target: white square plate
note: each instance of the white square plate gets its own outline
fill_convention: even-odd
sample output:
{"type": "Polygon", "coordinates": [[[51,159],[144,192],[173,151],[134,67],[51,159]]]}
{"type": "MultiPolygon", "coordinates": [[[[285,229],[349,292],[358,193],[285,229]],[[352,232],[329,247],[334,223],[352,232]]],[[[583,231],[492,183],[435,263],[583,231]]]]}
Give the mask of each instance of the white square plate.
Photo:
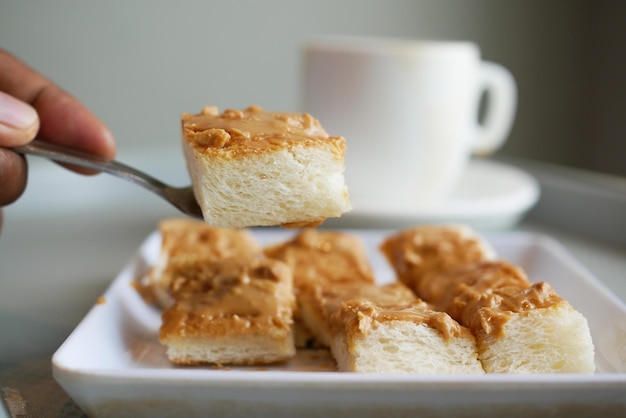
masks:
{"type": "MultiPolygon", "coordinates": [[[[157,338],[160,321],[160,312],[145,304],[131,283],[157,258],[161,236],[156,232],[145,239],[136,256],[123,269],[103,296],[53,356],[53,375],[70,396],[92,417],[217,416],[221,417],[264,416],[434,416],[525,416],[540,414],[544,416],[626,416],[626,307],[610,293],[559,244],[547,236],[524,233],[500,233],[486,236],[501,257],[523,267],[533,281],[549,281],[557,292],[588,318],[596,349],[597,373],[592,375],[509,375],[453,376],[373,375],[335,372],[329,369],[330,360],[317,352],[301,351],[291,363],[264,368],[255,367],[224,369],[209,367],[174,367],[169,363],[157,338]]],[[[375,230],[352,230],[367,244],[373,266],[381,282],[392,280],[392,272],[376,248],[389,231],[375,230]]],[[[294,232],[260,228],[253,231],[262,244],[284,240],[294,232]]]]}

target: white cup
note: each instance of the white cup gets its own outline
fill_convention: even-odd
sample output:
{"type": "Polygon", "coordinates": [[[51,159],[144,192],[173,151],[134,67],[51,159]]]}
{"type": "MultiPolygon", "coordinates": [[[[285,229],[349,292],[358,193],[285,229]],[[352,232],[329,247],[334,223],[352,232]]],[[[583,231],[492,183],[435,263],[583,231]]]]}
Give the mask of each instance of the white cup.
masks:
{"type": "Polygon", "coordinates": [[[394,212],[436,206],[450,195],[473,154],[487,155],[498,149],[508,137],[515,115],[517,99],[516,83],[510,72],[499,64],[482,61],[478,46],[470,42],[430,41],[340,36],[311,38],[304,46],[303,79],[303,110],[315,116],[331,135],[345,136],[348,149],[346,153],[346,181],[355,210],[394,212]],[[482,94],[487,98],[482,123],[478,120],[482,94]]]}

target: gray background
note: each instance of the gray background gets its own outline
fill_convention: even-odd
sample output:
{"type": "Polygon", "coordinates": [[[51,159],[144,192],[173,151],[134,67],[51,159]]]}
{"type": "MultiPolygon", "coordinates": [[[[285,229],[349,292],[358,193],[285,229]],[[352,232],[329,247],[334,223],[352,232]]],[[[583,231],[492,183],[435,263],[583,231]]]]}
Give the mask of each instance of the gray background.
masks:
{"type": "Polygon", "coordinates": [[[626,104],[626,1],[461,0],[417,1],[400,0],[236,1],[184,1],[114,0],[91,2],[76,0],[41,1],[27,0],[0,0],[0,46],[14,53],[82,100],[110,126],[119,143],[119,158],[128,160],[147,145],[179,153],[179,113],[197,111],[207,103],[222,107],[242,107],[255,103],[273,110],[299,110],[300,45],[310,35],[328,33],[473,40],[481,46],[484,58],[506,65],[515,75],[520,89],[517,119],[509,141],[499,155],[532,159],[626,176],[626,130],[624,119],[626,104]]]}

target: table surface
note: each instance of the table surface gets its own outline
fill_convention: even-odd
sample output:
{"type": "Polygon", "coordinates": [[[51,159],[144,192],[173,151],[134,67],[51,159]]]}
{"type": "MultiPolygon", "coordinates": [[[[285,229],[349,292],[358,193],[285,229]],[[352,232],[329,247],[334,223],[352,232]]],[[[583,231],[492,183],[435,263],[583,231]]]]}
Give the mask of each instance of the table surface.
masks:
{"type": "MultiPolygon", "coordinates": [[[[136,208],[123,213],[111,212],[103,208],[87,211],[73,211],[71,218],[62,212],[36,216],[22,213],[19,205],[6,209],[4,226],[0,238],[0,374],[0,395],[4,402],[0,406],[0,417],[76,417],[85,416],[82,412],[53,379],[51,373],[51,356],[102,294],[119,271],[129,260],[145,237],[153,230],[159,219],[178,215],[172,209],[158,205],[136,208]]],[[[536,210],[512,230],[538,232],[552,236],[564,245],[574,256],[618,297],[626,303],[626,245],[618,237],[626,235],[626,230],[614,230],[610,236],[595,236],[578,227],[580,220],[574,219],[572,224],[564,224],[561,219],[551,218],[550,196],[563,189],[561,184],[553,191],[550,181],[560,176],[564,181],[571,177],[567,171],[554,170],[544,177],[545,166],[540,168],[530,167],[540,178],[544,193],[536,210]]],[[[618,229],[624,224],[611,220],[618,229]]],[[[617,216],[626,217],[626,209],[617,216]]]]}

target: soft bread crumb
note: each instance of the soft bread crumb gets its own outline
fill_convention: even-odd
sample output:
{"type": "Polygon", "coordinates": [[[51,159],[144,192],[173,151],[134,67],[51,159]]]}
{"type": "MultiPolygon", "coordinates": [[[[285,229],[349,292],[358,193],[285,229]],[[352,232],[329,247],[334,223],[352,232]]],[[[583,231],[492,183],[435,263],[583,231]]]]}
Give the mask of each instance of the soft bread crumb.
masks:
{"type": "Polygon", "coordinates": [[[595,372],[594,349],[587,320],[566,302],[548,308],[532,310],[514,315],[505,325],[505,337],[497,338],[484,334],[477,336],[482,364],[488,373],[591,373],[595,372]]]}
{"type": "Polygon", "coordinates": [[[478,360],[475,341],[469,333],[447,342],[438,331],[423,324],[418,324],[408,321],[394,321],[379,325],[365,335],[355,335],[345,334],[335,339],[332,348],[340,371],[349,371],[365,373],[401,373],[424,374],[483,374],[484,370],[478,360]]]}

